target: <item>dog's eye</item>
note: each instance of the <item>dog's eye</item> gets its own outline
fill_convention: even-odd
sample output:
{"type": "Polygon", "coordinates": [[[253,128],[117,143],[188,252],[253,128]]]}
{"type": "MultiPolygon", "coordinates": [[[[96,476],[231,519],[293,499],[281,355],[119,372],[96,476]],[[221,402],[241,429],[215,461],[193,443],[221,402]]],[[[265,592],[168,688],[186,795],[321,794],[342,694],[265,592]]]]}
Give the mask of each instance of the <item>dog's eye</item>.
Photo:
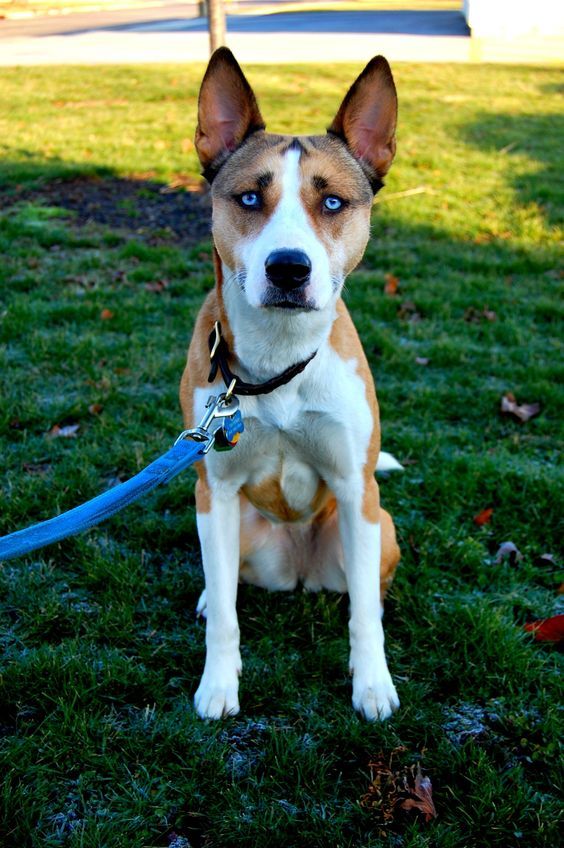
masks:
{"type": "Polygon", "coordinates": [[[261,197],[258,193],[254,192],[247,192],[239,196],[239,201],[242,206],[249,209],[256,209],[261,207],[261,197]]]}
{"type": "Polygon", "coordinates": [[[340,210],[343,206],[343,201],[339,197],[335,196],[329,196],[324,199],[323,204],[326,209],[331,212],[336,212],[340,210]]]}

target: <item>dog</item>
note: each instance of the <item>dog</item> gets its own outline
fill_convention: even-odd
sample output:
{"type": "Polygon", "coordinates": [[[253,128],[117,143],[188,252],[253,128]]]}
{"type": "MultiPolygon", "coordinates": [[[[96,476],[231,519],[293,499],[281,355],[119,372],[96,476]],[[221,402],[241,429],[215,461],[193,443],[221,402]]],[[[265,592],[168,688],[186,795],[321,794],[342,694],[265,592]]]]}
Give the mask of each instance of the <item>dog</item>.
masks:
{"type": "Polygon", "coordinates": [[[381,55],[372,59],[348,91],[326,135],[290,136],[267,133],[254,93],[230,50],[222,47],[212,55],[200,88],[195,144],[204,175],[211,185],[215,283],[197,318],[180,387],[180,399],[186,428],[202,417],[209,394],[224,391],[226,377],[236,373],[241,385],[251,378],[260,391],[239,398],[246,429],[233,452],[209,452],[199,465],[196,489],[197,524],[206,583],[196,611],[206,617],[206,660],[194,703],[200,717],[214,720],[239,712],[238,681],[242,669],[236,601],[238,582],[243,581],[272,590],[292,590],[301,582],[308,591],[325,589],[350,594],[350,665],[353,707],[367,720],[386,719],[400,704],[386,661],[381,616],[383,599],[400,558],[393,521],[380,504],[375,468],[394,466],[393,457],[380,453],[379,413],[372,375],[352,320],[340,296],[346,276],[360,262],[368,240],[372,200],[393,160],[396,146],[397,97],[390,66],[381,55]],[[209,343],[223,345],[223,366],[210,368],[209,343]]]}

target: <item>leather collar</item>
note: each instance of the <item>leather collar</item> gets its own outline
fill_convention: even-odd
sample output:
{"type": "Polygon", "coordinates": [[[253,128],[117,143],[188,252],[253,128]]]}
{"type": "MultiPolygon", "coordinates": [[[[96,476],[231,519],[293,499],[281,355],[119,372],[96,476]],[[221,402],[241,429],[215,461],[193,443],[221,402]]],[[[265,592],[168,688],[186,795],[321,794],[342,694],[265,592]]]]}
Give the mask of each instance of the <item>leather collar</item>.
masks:
{"type": "Polygon", "coordinates": [[[307,365],[315,356],[317,351],[313,352],[307,359],[293,365],[274,377],[264,382],[255,384],[244,381],[233,372],[229,366],[228,361],[231,355],[229,348],[221,332],[221,323],[217,320],[208,340],[211,365],[208,382],[214,382],[219,369],[230,395],[243,396],[253,396],[270,393],[277,388],[288,383],[291,379],[304,370],[307,365]]]}

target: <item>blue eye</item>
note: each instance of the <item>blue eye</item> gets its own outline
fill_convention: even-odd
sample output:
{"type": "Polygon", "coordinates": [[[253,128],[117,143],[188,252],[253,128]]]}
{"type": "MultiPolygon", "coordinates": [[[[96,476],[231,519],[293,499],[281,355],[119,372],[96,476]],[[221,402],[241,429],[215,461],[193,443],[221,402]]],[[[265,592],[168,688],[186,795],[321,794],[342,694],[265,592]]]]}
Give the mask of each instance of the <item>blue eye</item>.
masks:
{"type": "Polygon", "coordinates": [[[343,201],[339,198],[335,196],[329,196],[324,199],[323,203],[325,208],[329,211],[334,212],[339,211],[343,206],[343,201]]]}
{"type": "Polygon", "coordinates": [[[240,196],[239,200],[241,205],[247,208],[260,208],[261,204],[261,198],[259,194],[255,192],[246,192],[240,196]]]}

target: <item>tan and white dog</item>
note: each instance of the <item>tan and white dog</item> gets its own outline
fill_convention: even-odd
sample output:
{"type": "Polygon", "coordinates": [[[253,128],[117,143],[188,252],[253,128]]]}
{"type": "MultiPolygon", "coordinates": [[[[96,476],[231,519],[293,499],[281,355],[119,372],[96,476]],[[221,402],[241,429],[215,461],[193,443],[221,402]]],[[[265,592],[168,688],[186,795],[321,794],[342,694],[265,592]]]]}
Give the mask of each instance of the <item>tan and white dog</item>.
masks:
{"type": "MultiPolygon", "coordinates": [[[[212,185],[216,283],[198,315],[179,394],[187,428],[201,418],[210,391],[208,338],[218,320],[231,353],[230,365],[244,380],[265,381],[315,354],[300,374],[268,394],[239,398],[246,429],[236,449],[228,453],[210,452],[198,467],[196,505],[206,587],[197,608],[206,618],[206,662],[194,703],[200,717],[216,719],[239,712],[238,686],[241,664],[236,599],[239,580],[273,590],[291,590],[300,582],[308,589],[350,593],[350,668],[353,675],[353,705],[367,720],[384,719],[400,704],[385,659],[381,604],[400,557],[392,518],[381,508],[374,469],[396,462],[380,452],[379,414],[372,375],[353,323],[340,295],[346,276],[360,261],[368,240],[372,200],[394,158],[397,99],[391,71],[384,57],[374,57],[351,87],[326,135],[296,137],[267,134],[254,94],[231,52],[223,47],[211,57],[200,91],[196,147],[205,175],[212,185]]],[[[220,374],[216,377],[214,392],[224,390],[220,374]]]]}

